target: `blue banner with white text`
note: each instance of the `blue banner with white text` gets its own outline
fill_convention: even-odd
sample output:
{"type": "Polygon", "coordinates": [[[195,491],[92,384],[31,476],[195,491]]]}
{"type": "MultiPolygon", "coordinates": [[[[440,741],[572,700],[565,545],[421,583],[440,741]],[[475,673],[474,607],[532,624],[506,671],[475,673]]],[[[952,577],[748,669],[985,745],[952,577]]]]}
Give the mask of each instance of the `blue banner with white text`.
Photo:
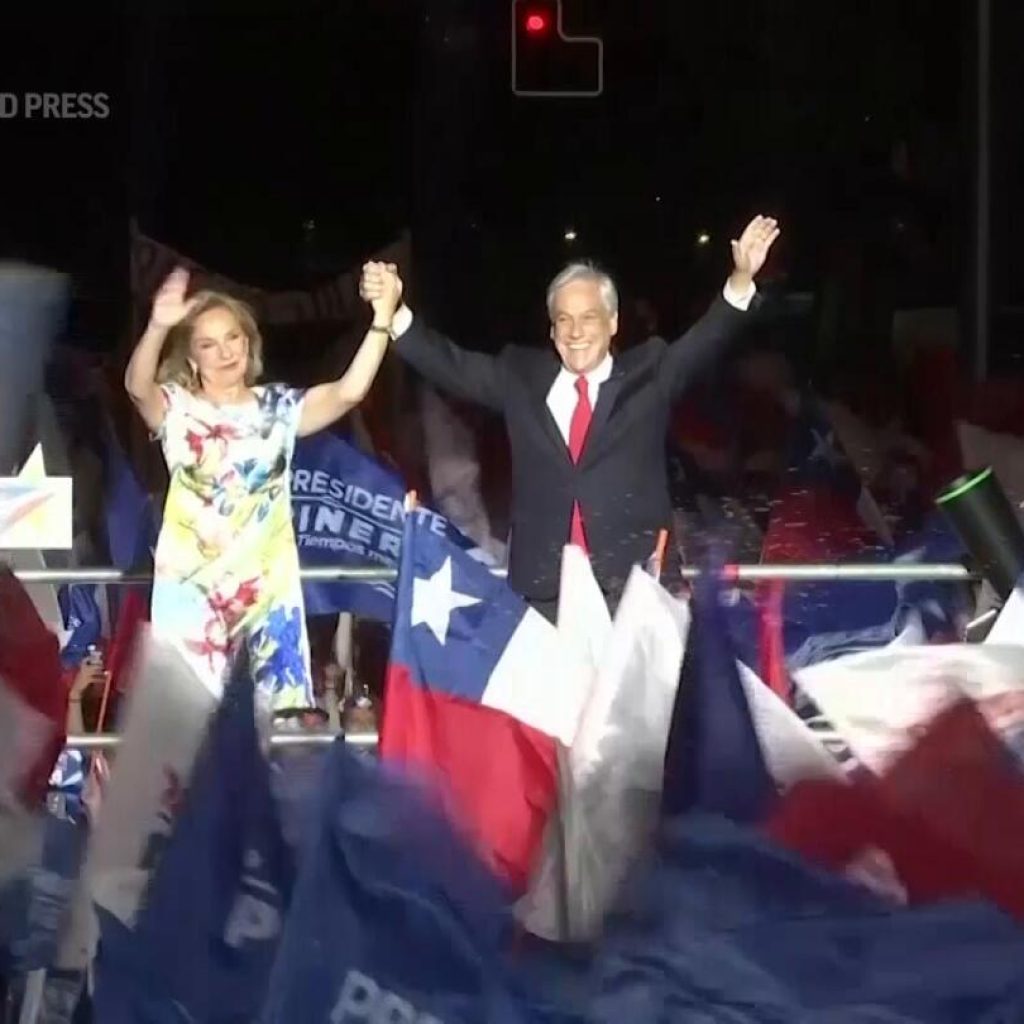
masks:
{"type": "MultiPolygon", "coordinates": [[[[398,474],[335,435],[324,432],[297,441],[292,465],[291,492],[294,525],[300,561],[304,567],[374,567],[397,570],[402,538],[406,487],[398,474]]],[[[395,584],[391,581],[356,581],[332,582],[306,581],[303,588],[307,615],[325,615],[346,611],[387,622],[392,619],[395,584]]],[[[428,522],[429,529],[449,537],[474,556],[486,560],[484,555],[443,516],[421,506],[414,513],[428,522]]]]}

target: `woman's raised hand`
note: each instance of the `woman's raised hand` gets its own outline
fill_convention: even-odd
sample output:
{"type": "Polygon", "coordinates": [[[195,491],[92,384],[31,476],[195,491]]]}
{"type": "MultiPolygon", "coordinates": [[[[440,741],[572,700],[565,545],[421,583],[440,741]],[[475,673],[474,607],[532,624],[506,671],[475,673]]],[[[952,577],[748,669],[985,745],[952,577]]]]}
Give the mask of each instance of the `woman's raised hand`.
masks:
{"type": "Polygon", "coordinates": [[[189,272],[183,268],[176,268],[165,280],[157,292],[153,304],[150,321],[152,326],[165,330],[170,330],[182,321],[194,305],[195,300],[185,298],[189,282],[189,272]]]}

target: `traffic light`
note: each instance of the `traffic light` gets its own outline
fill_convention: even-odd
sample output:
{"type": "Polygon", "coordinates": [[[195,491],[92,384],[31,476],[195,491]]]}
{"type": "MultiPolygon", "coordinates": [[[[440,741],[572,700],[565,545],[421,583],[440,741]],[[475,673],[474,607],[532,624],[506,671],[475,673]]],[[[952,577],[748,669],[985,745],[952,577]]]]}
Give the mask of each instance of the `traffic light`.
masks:
{"type": "Polygon", "coordinates": [[[519,97],[595,97],[601,94],[603,87],[603,42],[599,37],[570,36],[564,29],[561,0],[512,0],[512,92],[519,97]]]}

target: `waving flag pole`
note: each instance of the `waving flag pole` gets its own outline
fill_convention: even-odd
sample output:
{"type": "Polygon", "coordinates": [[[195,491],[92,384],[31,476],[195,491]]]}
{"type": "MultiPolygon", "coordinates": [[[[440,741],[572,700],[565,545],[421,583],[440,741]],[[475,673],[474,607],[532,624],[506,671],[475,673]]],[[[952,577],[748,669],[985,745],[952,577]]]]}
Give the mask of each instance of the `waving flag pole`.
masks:
{"type": "Polygon", "coordinates": [[[778,580],[769,582],[764,589],[760,606],[758,626],[760,637],[760,675],[769,688],[788,704],[793,702],[793,693],[785,658],[784,621],[785,581],[778,580]]]}
{"type": "Polygon", "coordinates": [[[668,530],[664,528],[659,530],[654,551],[647,565],[647,571],[653,576],[656,581],[660,582],[663,568],[668,536],[668,530]]]}
{"type": "MultiPolygon", "coordinates": [[[[96,726],[97,734],[103,734],[106,726],[110,695],[114,679],[114,674],[108,663],[106,667],[104,684],[96,726]]],[[[90,766],[90,775],[92,779],[99,787],[102,794],[103,782],[108,770],[106,758],[102,751],[96,751],[90,766]]]]}
{"type": "Polygon", "coordinates": [[[109,668],[105,673],[104,687],[102,694],[96,729],[97,733],[103,733],[106,722],[109,698],[112,686],[113,675],[109,668]]]}

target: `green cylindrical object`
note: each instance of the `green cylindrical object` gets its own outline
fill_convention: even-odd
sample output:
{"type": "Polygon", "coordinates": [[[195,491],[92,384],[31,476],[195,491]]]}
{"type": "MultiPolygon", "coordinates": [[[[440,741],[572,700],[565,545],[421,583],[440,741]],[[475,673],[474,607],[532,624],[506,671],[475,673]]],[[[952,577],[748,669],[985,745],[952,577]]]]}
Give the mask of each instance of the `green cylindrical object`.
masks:
{"type": "Polygon", "coordinates": [[[979,564],[981,571],[1003,600],[1008,596],[1024,573],[1024,532],[1014,510],[991,467],[967,473],[953,482],[939,495],[936,502],[945,514],[970,554],[979,564]]]}

